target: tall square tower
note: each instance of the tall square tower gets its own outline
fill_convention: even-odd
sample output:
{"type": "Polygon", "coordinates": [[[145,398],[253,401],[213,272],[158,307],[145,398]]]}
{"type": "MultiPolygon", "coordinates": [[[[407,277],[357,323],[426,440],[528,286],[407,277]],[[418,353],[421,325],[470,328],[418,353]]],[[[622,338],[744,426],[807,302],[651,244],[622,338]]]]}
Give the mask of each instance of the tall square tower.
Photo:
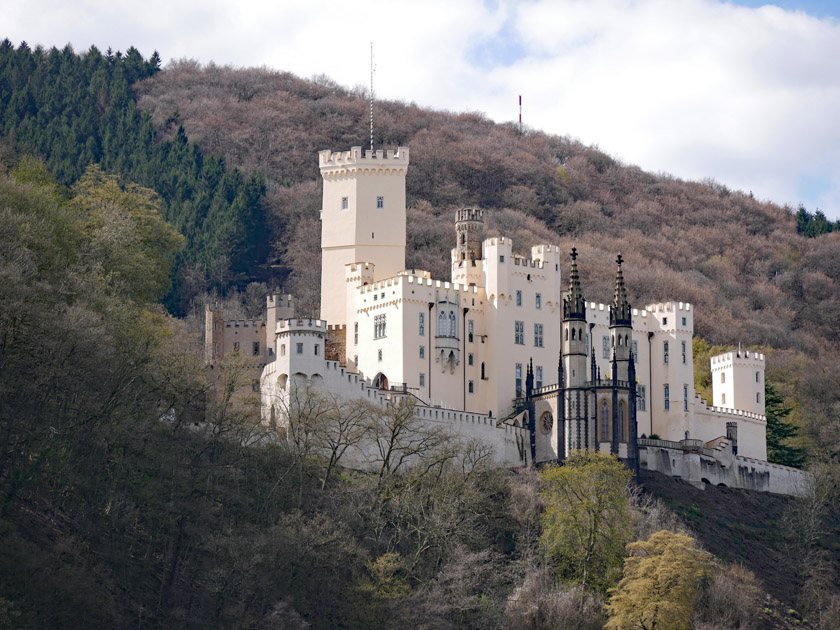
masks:
{"type": "Polygon", "coordinates": [[[346,304],[345,265],[361,262],[374,263],[374,282],[394,276],[405,269],[406,221],[405,192],[405,177],[409,162],[409,149],[403,146],[394,151],[363,151],[361,147],[353,147],[350,151],[334,153],[328,150],[319,152],[320,168],[323,180],[322,233],[321,318],[333,325],[346,325],[346,304]]]}

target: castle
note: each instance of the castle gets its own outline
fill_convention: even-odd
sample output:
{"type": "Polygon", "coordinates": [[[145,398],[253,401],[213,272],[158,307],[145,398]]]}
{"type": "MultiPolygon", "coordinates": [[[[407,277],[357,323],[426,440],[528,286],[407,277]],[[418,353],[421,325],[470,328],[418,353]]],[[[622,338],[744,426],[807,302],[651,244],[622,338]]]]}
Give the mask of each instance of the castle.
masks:
{"type": "MultiPolygon", "coordinates": [[[[291,296],[269,296],[266,322],[226,322],[218,311],[207,311],[207,359],[211,365],[227,352],[252,353],[264,422],[281,425],[291,391],[309,386],[345,400],[363,398],[382,407],[407,398],[414,402],[414,414],[420,422],[442,426],[459,438],[479,440],[491,448],[496,464],[512,467],[563,459],[573,449],[591,449],[614,453],[633,469],[647,468],[682,477],[698,485],[707,483],[793,493],[803,484],[800,471],[767,463],[764,408],[764,355],[740,350],[712,357],[714,407],[695,395],[692,348],[693,312],[690,304],[670,300],[637,309],[629,304],[622,272],[622,257],[617,256],[614,298],[609,305],[586,301],[579,277],[576,251],[572,248],[567,289],[561,289],[562,252],[554,245],[536,245],[528,258],[514,254],[512,241],[506,237],[483,238],[484,211],[467,207],[456,212],[450,281],[433,279],[428,271],[405,268],[406,228],[405,179],[409,164],[409,148],[376,152],[355,147],[345,152],[320,151],[320,168],[323,179],[322,224],[321,318],[294,318],[291,296]]],[[[364,448],[356,453],[356,465],[364,466],[364,448]]]]}

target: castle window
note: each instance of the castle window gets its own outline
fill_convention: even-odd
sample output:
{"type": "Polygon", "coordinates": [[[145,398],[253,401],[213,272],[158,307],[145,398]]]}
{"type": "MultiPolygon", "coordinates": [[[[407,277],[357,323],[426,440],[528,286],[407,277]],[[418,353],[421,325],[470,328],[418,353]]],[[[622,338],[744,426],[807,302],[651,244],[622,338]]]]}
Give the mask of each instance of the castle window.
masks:
{"type": "Polygon", "coordinates": [[[471,344],[473,342],[474,330],[474,320],[468,320],[468,340],[471,344]]]}
{"type": "Polygon", "coordinates": [[[642,411],[646,411],[646,386],[642,385],[637,385],[637,396],[636,400],[637,406],[637,410],[642,411]]]}
{"type": "Polygon", "coordinates": [[[273,348],[269,347],[268,350],[268,354],[269,356],[273,356],[274,354],[273,348]]]}
{"type": "Polygon", "coordinates": [[[664,407],[665,411],[670,411],[670,390],[669,385],[665,384],[664,387],[664,407]]]}
{"type": "Polygon", "coordinates": [[[421,387],[425,387],[425,373],[420,373],[419,376],[419,386],[421,387]]]}
{"type": "Polygon", "coordinates": [[[516,292],[516,306],[521,307],[522,305],[522,293],[519,289],[516,292]]]}
{"type": "Polygon", "coordinates": [[[638,360],[638,345],[637,341],[632,341],[632,352],[634,360],[638,360]]]}
{"type": "Polygon", "coordinates": [[[522,393],[522,363],[515,363],[515,394],[518,398],[522,393]]]}
{"type": "Polygon", "coordinates": [[[682,326],[686,326],[687,325],[687,321],[686,317],[682,317],[682,326]]]}
{"type": "Polygon", "coordinates": [[[286,348],[285,344],[281,344],[280,349],[280,356],[285,356],[286,354],[286,348]]]}
{"type": "Polygon", "coordinates": [[[721,404],[724,405],[726,404],[726,397],[725,393],[722,393],[721,398],[721,404]]]}
{"type": "Polygon", "coordinates": [[[667,364],[669,363],[669,343],[670,342],[667,341],[663,342],[663,351],[664,363],[667,364]]]}
{"type": "Polygon", "coordinates": [[[382,196],[377,196],[376,199],[376,208],[379,209],[383,209],[384,207],[384,197],[382,196]]]}
{"type": "Polygon", "coordinates": [[[468,364],[469,366],[473,366],[474,364],[474,357],[473,353],[469,353],[468,356],[468,364]]]}
{"type": "Polygon", "coordinates": [[[610,421],[609,406],[606,400],[602,400],[600,407],[599,422],[599,440],[603,442],[610,440],[610,421]]]}
{"type": "Polygon", "coordinates": [[[374,317],[374,338],[382,338],[386,336],[386,314],[381,314],[374,317]]]}
{"type": "Polygon", "coordinates": [[[314,346],[314,354],[315,356],[319,356],[320,347],[319,344],[316,343],[314,346]]]}
{"type": "Polygon", "coordinates": [[[682,359],[682,363],[686,365],[687,351],[687,346],[685,341],[681,342],[682,359]]]}
{"type": "Polygon", "coordinates": [[[756,393],[756,403],[760,403],[760,393],[756,393]]]}
{"type": "Polygon", "coordinates": [[[524,345],[524,322],[520,321],[515,321],[515,344],[524,345]]]}
{"type": "Polygon", "coordinates": [[[456,331],[456,326],[457,322],[456,317],[454,312],[450,311],[448,319],[449,321],[449,337],[453,337],[453,338],[457,336],[456,331]]]}
{"type": "Polygon", "coordinates": [[[419,357],[420,359],[424,359],[425,357],[425,346],[421,345],[420,347],[419,345],[419,357]]]}
{"type": "Polygon", "coordinates": [[[481,378],[482,380],[486,380],[485,364],[483,361],[481,364],[481,378]]]}
{"type": "Polygon", "coordinates": [[[608,359],[610,356],[609,350],[610,348],[609,343],[609,339],[606,335],[602,339],[602,358],[608,359]]]}
{"type": "Polygon", "coordinates": [[[260,355],[260,342],[253,342],[252,347],[252,353],[255,357],[260,355]]]}
{"type": "Polygon", "coordinates": [[[468,383],[468,393],[473,394],[474,392],[474,382],[473,380],[469,380],[468,383]]]}
{"type": "Polygon", "coordinates": [[[540,293],[536,293],[535,304],[537,310],[541,309],[541,295],[540,293]]]}
{"type": "Polygon", "coordinates": [[[444,312],[440,312],[438,318],[438,337],[446,337],[447,326],[446,315],[444,312]]]}
{"type": "Polygon", "coordinates": [[[499,257],[499,261],[500,263],[504,263],[505,262],[505,258],[504,255],[500,255],[499,257]]]}
{"type": "Polygon", "coordinates": [[[725,383],[725,372],[722,372],[720,381],[721,383],[725,383]]]}
{"type": "Polygon", "coordinates": [[[354,345],[358,345],[359,335],[359,326],[358,322],[354,322],[354,345]]]}
{"type": "Polygon", "coordinates": [[[296,346],[296,352],[298,355],[302,355],[303,353],[303,343],[297,343],[296,346]]]}
{"type": "Polygon", "coordinates": [[[419,336],[425,336],[425,317],[424,313],[420,313],[419,316],[419,336]]]}
{"type": "Polygon", "coordinates": [[[758,383],[760,382],[760,372],[757,371],[755,374],[755,382],[758,383]]]}
{"type": "Polygon", "coordinates": [[[576,329],[574,328],[572,328],[571,333],[571,340],[574,341],[576,340],[576,329]]]}
{"type": "Polygon", "coordinates": [[[349,198],[347,197],[342,197],[341,200],[341,209],[346,211],[349,207],[349,198]]]}
{"type": "Polygon", "coordinates": [[[542,366],[535,366],[535,387],[540,389],[543,385],[543,370],[542,366]]]}
{"type": "Polygon", "coordinates": [[[683,389],[684,399],[684,411],[688,411],[688,386],[684,385],[683,389]]]}
{"type": "Polygon", "coordinates": [[[669,325],[668,324],[668,318],[666,317],[664,317],[662,321],[662,325],[665,326],[669,325]]]}
{"type": "Polygon", "coordinates": [[[534,347],[543,347],[543,324],[534,324],[534,347]]]}
{"type": "Polygon", "coordinates": [[[379,363],[380,362],[381,362],[383,358],[383,351],[382,349],[378,349],[377,355],[379,363]]]}
{"type": "Polygon", "coordinates": [[[240,343],[238,342],[234,342],[233,347],[234,352],[238,353],[240,349],[240,343]]]}

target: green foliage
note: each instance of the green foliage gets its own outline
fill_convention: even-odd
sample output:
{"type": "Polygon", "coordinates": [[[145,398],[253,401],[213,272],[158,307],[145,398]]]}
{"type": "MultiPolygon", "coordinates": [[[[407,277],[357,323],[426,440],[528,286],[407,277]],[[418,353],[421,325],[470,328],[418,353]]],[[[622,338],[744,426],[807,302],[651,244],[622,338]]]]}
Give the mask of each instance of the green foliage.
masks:
{"type": "MultiPolygon", "coordinates": [[[[162,215],[187,238],[176,262],[176,291],[168,295],[167,304],[175,311],[186,307],[194,291],[212,287],[222,290],[246,280],[264,260],[267,252],[263,199],[266,183],[258,172],[245,177],[238,169],[228,169],[222,158],[204,155],[195,144],[190,143],[180,126],[171,140],[160,141],[149,117],[138,112],[131,85],[158,73],[160,60],[156,53],[146,62],[133,46],[124,54],[101,54],[95,47],[79,56],[70,48],[33,51],[23,44],[16,50],[7,39],[0,44],[0,132],[28,152],[44,156],[49,167],[62,185],[72,185],[83,177],[90,163],[99,163],[103,170],[158,192],[162,215]],[[188,283],[188,270],[202,270],[199,284],[188,283]]],[[[18,167],[18,179],[37,183],[41,176],[24,161],[18,167]]]]}
{"type": "Polygon", "coordinates": [[[701,584],[709,572],[709,555],[698,548],[693,537],[663,530],[651,535],[647,541],[638,541],[628,545],[629,555],[625,561],[623,577],[618,586],[610,590],[611,596],[607,606],[610,617],[606,628],[612,630],[688,630],[691,626],[691,620],[701,584]]]}
{"type": "Polygon", "coordinates": [[[829,233],[835,231],[840,231],[840,221],[830,222],[820,209],[813,213],[806,210],[801,204],[794,216],[796,223],[798,233],[810,238],[814,238],[822,234],[829,233]]]}
{"type": "Polygon", "coordinates": [[[542,520],[543,529],[540,541],[548,566],[557,578],[567,581],[579,582],[603,592],[617,580],[625,553],[625,544],[629,542],[631,517],[627,488],[633,474],[621,464],[615,456],[586,451],[571,453],[562,466],[547,466],[540,474],[540,492],[546,505],[542,520]]]}
{"type": "Polygon", "coordinates": [[[792,408],[786,406],[784,399],[780,396],[775,387],[769,380],[765,380],[765,411],[767,423],[766,431],[767,451],[768,461],[779,464],[795,467],[802,467],[805,461],[805,452],[803,448],[790,445],[787,441],[797,436],[799,432],[798,426],[784,420],[790,415],[792,408]]]}

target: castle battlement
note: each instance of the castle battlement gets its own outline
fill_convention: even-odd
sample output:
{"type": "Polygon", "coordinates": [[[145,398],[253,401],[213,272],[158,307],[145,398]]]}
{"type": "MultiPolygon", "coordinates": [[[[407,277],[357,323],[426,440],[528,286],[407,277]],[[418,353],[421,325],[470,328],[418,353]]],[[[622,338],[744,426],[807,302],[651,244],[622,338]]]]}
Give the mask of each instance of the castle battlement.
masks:
{"type": "Polygon", "coordinates": [[[742,350],[738,351],[732,351],[716,355],[710,359],[713,369],[718,365],[731,363],[752,364],[756,365],[760,364],[763,365],[765,361],[765,355],[762,353],[752,352],[748,350],[742,350]]]}
{"type": "Polygon", "coordinates": [[[352,147],[349,151],[335,152],[324,150],[319,152],[319,163],[322,170],[326,169],[331,170],[352,167],[355,172],[360,169],[357,167],[371,169],[371,172],[377,172],[377,167],[390,169],[397,168],[406,169],[409,163],[409,148],[401,147],[395,150],[363,150],[361,146],[352,147]]]}
{"type": "Polygon", "coordinates": [[[513,261],[515,266],[523,266],[531,268],[539,269],[543,269],[544,265],[543,261],[534,260],[530,260],[524,257],[520,256],[513,256],[513,261]]]}
{"type": "Polygon", "coordinates": [[[257,328],[265,326],[265,321],[261,320],[225,320],[225,327],[245,328],[250,327],[257,328]]]}
{"type": "Polygon", "coordinates": [[[666,312],[671,313],[679,311],[691,311],[691,304],[682,302],[677,303],[675,302],[662,303],[650,304],[645,307],[645,310],[652,313],[661,312],[666,312]]]}
{"type": "Polygon", "coordinates": [[[721,414],[729,418],[737,418],[735,417],[747,418],[763,422],[766,422],[766,417],[765,415],[743,410],[717,406],[710,406],[699,394],[695,394],[695,403],[699,404],[704,411],[721,414]]]}
{"type": "Polygon", "coordinates": [[[287,334],[295,332],[314,331],[326,333],[327,329],[327,322],[322,320],[309,318],[293,318],[285,320],[278,320],[276,331],[278,334],[283,333],[287,334]]]}
{"type": "Polygon", "coordinates": [[[456,210],[456,222],[477,221],[483,221],[484,215],[484,210],[476,208],[464,208],[456,210]]]}

